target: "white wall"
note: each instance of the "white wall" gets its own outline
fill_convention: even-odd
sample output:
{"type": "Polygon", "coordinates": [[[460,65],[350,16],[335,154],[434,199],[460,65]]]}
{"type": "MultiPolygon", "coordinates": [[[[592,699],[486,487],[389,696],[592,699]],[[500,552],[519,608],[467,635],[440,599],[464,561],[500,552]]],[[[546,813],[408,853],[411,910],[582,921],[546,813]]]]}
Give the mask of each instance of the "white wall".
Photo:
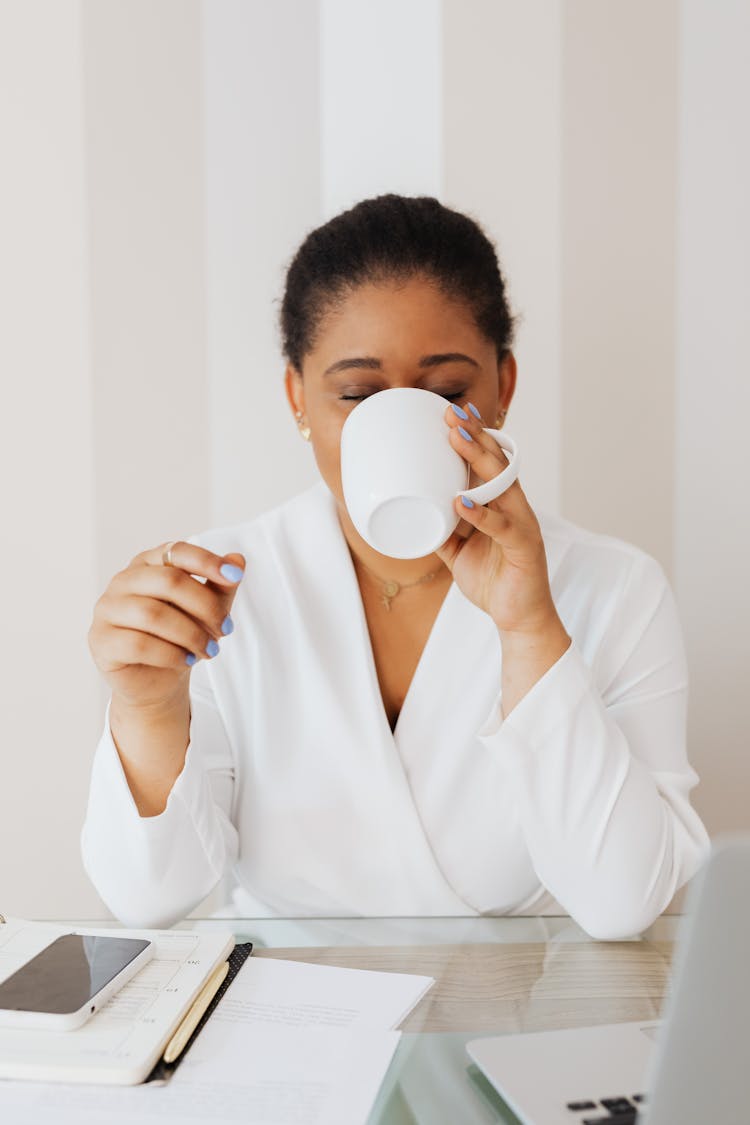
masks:
{"type": "Polygon", "coordinates": [[[326,219],[366,197],[391,192],[412,195],[440,195],[443,182],[441,89],[442,71],[441,0],[378,0],[320,0],[321,176],[323,215],[326,219]]]}
{"type": "Polygon", "coordinates": [[[209,397],[206,369],[206,288],[203,225],[204,209],[200,8],[198,0],[84,0],[83,11],[86,158],[92,318],[91,355],[93,370],[94,442],[98,567],[100,588],[139,551],[204,525],[210,518],[212,451],[205,428],[209,397]]]}
{"type": "Polygon", "coordinates": [[[750,552],[750,461],[748,435],[750,412],[750,130],[747,123],[750,92],[747,46],[750,41],[750,6],[743,0],[724,0],[716,6],[688,0],[682,5],[681,50],[678,300],[677,336],[678,375],[676,404],[675,578],[691,659],[692,689],[690,722],[692,755],[703,780],[695,803],[714,828],[747,828],[750,823],[750,726],[745,708],[750,657],[750,596],[746,577],[750,552]]]}
{"type": "Polygon", "coordinates": [[[561,198],[562,0],[539,0],[523,5],[514,0],[444,0],[443,91],[445,202],[478,218],[496,243],[513,307],[518,317],[515,348],[518,365],[518,387],[506,424],[523,453],[522,484],[532,503],[547,511],[559,512],[561,476],[561,198]]]}
{"type": "Polygon", "coordinates": [[[203,33],[205,236],[208,329],[207,356],[211,424],[204,438],[206,453],[210,450],[212,523],[220,525],[247,518],[248,512],[273,506],[316,479],[311,449],[299,440],[283,392],[283,364],[279,353],[278,304],[286,265],[305,234],[321,221],[321,188],[318,6],[308,0],[209,0],[202,4],[203,33]]]}
{"type": "Polygon", "coordinates": [[[95,585],[95,541],[92,372],[89,346],[88,227],[85,177],[80,3],[62,5],[34,0],[22,4],[0,3],[0,476],[2,495],[0,554],[4,640],[0,648],[0,912],[54,916],[97,903],[79,864],[77,831],[83,815],[92,744],[98,725],[98,681],[87,650],[86,635],[95,585]]]}
{"type": "Polygon", "coordinates": [[[84,642],[94,601],[113,572],[146,545],[254,515],[315,479],[310,448],[299,440],[284,400],[277,323],[284,268],[304,233],[341,207],[376,191],[432,192],[479,218],[497,243],[519,320],[519,387],[508,425],[523,447],[525,487],[535,504],[642,544],[673,574],[684,617],[693,673],[692,754],[704,778],[696,800],[712,831],[750,822],[745,800],[750,780],[739,689],[748,617],[740,586],[747,542],[743,424],[748,414],[748,143],[744,115],[750,83],[740,55],[748,36],[748,9],[740,0],[709,9],[697,1],[597,0],[417,0],[411,5],[334,0],[0,0],[0,278],[4,587],[8,592],[2,667],[0,909],[35,916],[104,913],[79,866],[78,833],[105,696],[84,642]],[[718,472],[704,480],[705,430],[711,434],[718,472]]]}
{"type": "Polygon", "coordinates": [[[677,0],[613,2],[565,0],[563,29],[562,196],[562,392],[560,419],[564,436],[561,463],[561,496],[564,513],[581,524],[634,541],[656,556],[671,574],[673,557],[675,330],[674,325],[678,9],[677,0]]]}

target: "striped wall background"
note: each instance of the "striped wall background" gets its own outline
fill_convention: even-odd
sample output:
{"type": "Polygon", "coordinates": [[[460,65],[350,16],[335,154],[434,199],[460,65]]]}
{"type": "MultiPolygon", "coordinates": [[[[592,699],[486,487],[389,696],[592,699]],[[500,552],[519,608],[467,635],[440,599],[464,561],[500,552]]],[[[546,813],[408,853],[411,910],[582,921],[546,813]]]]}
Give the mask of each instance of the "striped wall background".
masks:
{"type": "Polygon", "coordinates": [[[692,672],[690,754],[703,779],[695,800],[713,833],[750,824],[750,733],[744,703],[750,632],[747,427],[750,416],[750,136],[748,132],[750,7],[742,0],[406,0],[0,0],[0,462],[3,504],[0,537],[5,636],[0,652],[0,910],[31,916],[97,916],[106,912],[79,867],[78,834],[106,695],[87,652],[86,635],[94,602],[113,573],[144,547],[261,512],[314,480],[311,452],[298,439],[284,400],[276,321],[284,265],[308,229],[361,197],[388,190],[432,194],[478,217],[496,240],[518,316],[519,389],[507,424],[524,451],[524,484],[535,505],[635,542],[658,557],[672,578],[682,610],[692,672]]]}

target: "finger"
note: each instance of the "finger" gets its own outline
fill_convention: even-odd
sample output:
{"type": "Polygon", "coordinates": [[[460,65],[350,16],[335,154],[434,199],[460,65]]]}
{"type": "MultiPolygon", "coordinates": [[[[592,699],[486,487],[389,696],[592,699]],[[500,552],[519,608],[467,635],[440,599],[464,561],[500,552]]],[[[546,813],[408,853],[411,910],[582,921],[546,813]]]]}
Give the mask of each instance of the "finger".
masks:
{"type": "Polygon", "coordinates": [[[484,431],[481,421],[467,411],[453,403],[446,412],[445,419],[449,427],[449,439],[453,447],[468,463],[473,473],[482,481],[487,481],[498,475],[509,463],[504,452],[494,439],[484,431]],[[463,420],[458,413],[458,410],[467,415],[463,420]]]}
{"type": "Polygon", "coordinates": [[[223,583],[219,584],[209,577],[206,581],[206,585],[217,592],[222,598],[225,605],[229,608],[233,602],[246,569],[246,559],[241,553],[230,553],[223,556],[220,571],[224,567],[222,575],[223,583]],[[227,574],[233,574],[234,578],[228,578],[227,574]],[[240,575],[238,580],[236,574],[240,575]],[[227,582],[231,583],[228,587],[227,582]]]}
{"type": "Polygon", "coordinates": [[[103,649],[104,655],[103,671],[117,671],[130,665],[141,665],[178,670],[187,670],[190,654],[183,648],[142,631],[114,627],[110,631],[103,649]]]}
{"type": "Polygon", "coordinates": [[[199,658],[204,657],[211,658],[218,654],[218,640],[224,638],[219,634],[212,635],[195,619],[168,603],[154,598],[136,595],[125,598],[115,599],[103,598],[100,607],[100,619],[117,628],[124,628],[143,632],[166,641],[185,650],[199,658]]]}
{"type": "Polygon", "coordinates": [[[448,568],[452,575],[454,566],[461,550],[469,537],[463,537],[454,531],[448,539],[434,552],[448,568]]]}
{"type": "Polygon", "coordinates": [[[472,402],[468,401],[463,408],[467,416],[466,421],[461,423],[464,429],[468,431],[474,440],[479,442],[486,449],[493,453],[498,457],[503,468],[510,464],[505,452],[492,435],[488,434],[485,430],[497,428],[497,425],[487,426],[478,409],[472,402]]]}
{"type": "Polygon", "coordinates": [[[452,429],[460,428],[469,433],[470,437],[489,451],[494,453],[507,464],[507,459],[504,451],[495,440],[486,430],[494,427],[487,427],[478,409],[472,402],[468,401],[462,405],[453,402],[445,413],[445,420],[452,429]]]}
{"type": "MultiPolygon", "coordinates": [[[[478,482],[492,480],[510,464],[505,452],[491,435],[485,432],[483,420],[478,410],[471,402],[467,402],[462,412],[468,415],[466,421],[460,420],[455,408],[446,411],[446,421],[456,436],[451,435],[451,442],[458,453],[471,465],[471,488],[478,482]],[[477,450],[475,442],[482,446],[481,450],[477,450]]],[[[536,518],[517,480],[487,505],[495,510],[511,512],[517,519],[536,523],[536,518]]]]}
{"type": "MultiPolygon", "coordinates": [[[[234,589],[244,576],[245,562],[243,555],[221,556],[195,544],[178,540],[171,544],[170,560],[173,568],[182,570],[189,574],[207,579],[221,589],[234,589]]],[[[131,565],[142,564],[161,567],[165,565],[164,554],[169,542],[145,551],[131,560],[131,565]]]]}
{"type": "Polygon", "coordinates": [[[455,501],[455,509],[462,519],[471,525],[475,530],[487,535],[502,547],[503,551],[521,555],[535,554],[544,549],[538,522],[519,487],[519,492],[525,507],[519,512],[488,505],[473,504],[467,497],[458,497],[455,501]]]}
{"type": "Polygon", "coordinates": [[[217,589],[212,582],[201,583],[179,568],[151,565],[130,566],[115,576],[104,596],[121,601],[137,596],[152,598],[173,605],[202,625],[211,636],[218,638],[231,632],[234,626],[229,611],[236,592],[236,587],[217,589]]]}

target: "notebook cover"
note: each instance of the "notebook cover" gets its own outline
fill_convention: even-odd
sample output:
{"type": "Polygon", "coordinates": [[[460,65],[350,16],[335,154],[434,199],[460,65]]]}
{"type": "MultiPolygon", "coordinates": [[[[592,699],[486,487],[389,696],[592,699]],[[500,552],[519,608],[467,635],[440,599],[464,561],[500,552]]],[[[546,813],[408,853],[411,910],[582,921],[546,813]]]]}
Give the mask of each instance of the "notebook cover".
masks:
{"type": "Polygon", "coordinates": [[[252,951],[253,947],[253,942],[236,943],[234,948],[227,958],[229,965],[228,973],[196,1027],[182,1052],[172,1063],[166,1063],[162,1057],[145,1080],[146,1083],[155,1081],[166,1082],[179,1066],[231,983],[252,951]]]}

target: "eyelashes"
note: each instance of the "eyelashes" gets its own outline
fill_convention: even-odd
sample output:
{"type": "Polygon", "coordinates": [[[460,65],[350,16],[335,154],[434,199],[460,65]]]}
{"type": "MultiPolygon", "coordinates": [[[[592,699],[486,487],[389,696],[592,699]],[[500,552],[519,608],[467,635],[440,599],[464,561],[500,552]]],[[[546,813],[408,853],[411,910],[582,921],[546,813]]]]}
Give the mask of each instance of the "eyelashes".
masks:
{"type": "MultiPolygon", "coordinates": [[[[339,400],[347,402],[355,401],[360,401],[377,392],[374,391],[359,395],[340,395],[339,400]]],[[[450,401],[457,400],[466,397],[467,391],[460,391],[458,392],[447,393],[435,392],[450,401]]]]}

